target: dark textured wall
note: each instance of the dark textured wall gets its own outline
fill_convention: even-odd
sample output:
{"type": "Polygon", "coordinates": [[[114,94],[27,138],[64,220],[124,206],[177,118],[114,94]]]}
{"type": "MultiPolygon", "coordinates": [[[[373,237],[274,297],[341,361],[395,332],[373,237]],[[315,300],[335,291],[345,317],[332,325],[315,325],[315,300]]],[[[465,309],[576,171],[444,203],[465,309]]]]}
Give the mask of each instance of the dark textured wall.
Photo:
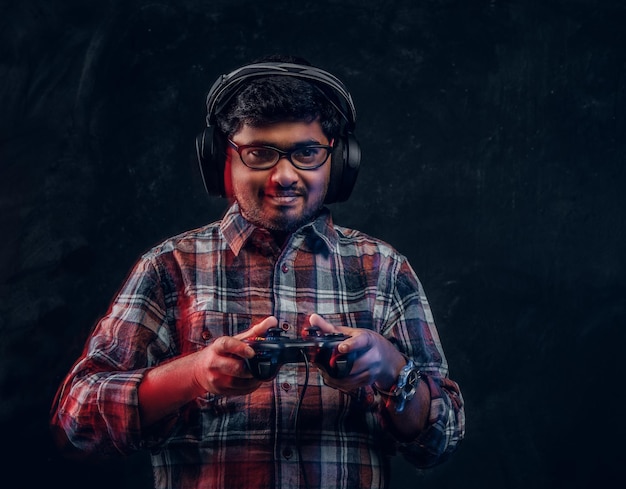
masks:
{"type": "Polygon", "coordinates": [[[364,154],[360,178],[351,201],[333,207],[338,222],[382,237],[408,256],[425,285],[455,379],[462,385],[467,405],[467,441],[448,463],[431,471],[417,472],[398,461],[393,488],[416,487],[529,488],[593,488],[604,478],[624,479],[623,351],[625,343],[626,240],[625,229],[626,8],[623,1],[344,0],[308,2],[227,0],[102,0],[98,2],[26,0],[0,2],[0,408],[3,477],[17,476],[17,487],[149,488],[151,475],[144,456],[92,465],[61,460],[48,438],[47,416],[57,384],[80,352],[85,339],[139,254],[161,239],[219,217],[225,204],[204,194],[193,159],[193,139],[204,123],[203,98],[216,76],[261,55],[278,51],[301,55],[340,76],[351,89],[358,109],[357,132],[364,154]]]}

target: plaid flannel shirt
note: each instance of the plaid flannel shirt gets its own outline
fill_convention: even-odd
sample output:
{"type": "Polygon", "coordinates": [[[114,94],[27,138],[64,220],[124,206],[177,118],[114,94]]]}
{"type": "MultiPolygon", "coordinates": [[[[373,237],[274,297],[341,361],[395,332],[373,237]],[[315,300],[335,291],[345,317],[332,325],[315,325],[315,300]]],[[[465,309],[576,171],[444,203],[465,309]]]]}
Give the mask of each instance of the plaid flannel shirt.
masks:
{"type": "Polygon", "coordinates": [[[82,355],[61,385],[53,411],[52,426],[62,429],[72,445],[89,454],[122,453],[150,449],[156,488],[322,488],[384,488],[389,480],[389,457],[399,451],[419,468],[437,464],[454,451],[464,434],[464,409],[458,385],[448,378],[447,364],[421,283],[404,257],[388,245],[359,232],[334,225],[326,208],[318,218],[293,234],[281,250],[267,232],[244,220],[235,203],[220,221],[164,241],[141,258],[90,337],[82,355]],[[335,325],[373,329],[389,339],[425,373],[431,395],[429,427],[412,443],[398,443],[385,419],[385,410],[372,387],[347,394],[326,386],[315,367],[310,369],[305,395],[301,400],[306,364],[284,364],[275,378],[247,396],[229,397],[205,394],[147,432],[140,428],[137,391],[146,369],[206,346],[217,336],[238,334],[269,315],[276,316],[287,337],[298,338],[311,313],[317,313],[335,325]]]}

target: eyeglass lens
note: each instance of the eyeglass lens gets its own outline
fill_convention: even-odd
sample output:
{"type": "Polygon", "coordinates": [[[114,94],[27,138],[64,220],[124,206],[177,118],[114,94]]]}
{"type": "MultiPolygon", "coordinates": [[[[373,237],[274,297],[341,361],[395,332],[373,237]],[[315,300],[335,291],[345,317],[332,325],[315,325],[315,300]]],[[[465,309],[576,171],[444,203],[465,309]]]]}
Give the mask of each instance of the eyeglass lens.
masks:
{"type": "Polygon", "coordinates": [[[329,154],[329,148],[310,146],[297,148],[289,152],[280,152],[274,149],[266,147],[251,147],[241,149],[240,154],[242,159],[246,165],[256,168],[266,168],[275,164],[280,158],[283,155],[287,156],[291,162],[302,168],[316,168],[325,162],[329,154]]]}

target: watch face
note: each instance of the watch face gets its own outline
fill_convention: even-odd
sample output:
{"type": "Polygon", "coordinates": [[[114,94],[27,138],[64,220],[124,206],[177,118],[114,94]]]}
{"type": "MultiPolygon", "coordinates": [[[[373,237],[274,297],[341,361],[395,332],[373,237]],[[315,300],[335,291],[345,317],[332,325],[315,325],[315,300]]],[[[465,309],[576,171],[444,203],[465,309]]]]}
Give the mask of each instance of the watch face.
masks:
{"type": "Polygon", "coordinates": [[[412,398],[415,394],[417,386],[420,376],[419,370],[413,368],[409,370],[406,379],[406,383],[403,387],[402,392],[403,397],[408,400],[412,398]]]}

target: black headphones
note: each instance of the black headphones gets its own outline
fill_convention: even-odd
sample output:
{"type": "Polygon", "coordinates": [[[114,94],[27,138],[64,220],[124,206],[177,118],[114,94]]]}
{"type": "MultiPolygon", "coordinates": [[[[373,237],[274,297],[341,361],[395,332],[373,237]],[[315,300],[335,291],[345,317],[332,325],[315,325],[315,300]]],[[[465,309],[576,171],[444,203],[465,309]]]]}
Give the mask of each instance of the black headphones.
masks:
{"type": "Polygon", "coordinates": [[[332,155],[330,181],[325,203],[341,202],[348,199],[356,182],[360,164],[361,150],[353,133],[356,119],[356,111],[350,94],[340,80],[328,72],[312,66],[290,63],[264,62],[246,65],[218,78],[208,92],[206,103],[207,110],[206,127],[196,138],[196,151],[204,186],[210,195],[226,197],[224,178],[226,137],[216,126],[216,116],[245,85],[246,81],[255,78],[274,76],[292,76],[309,82],[323,93],[326,98],[338,111],[344,120],[341,132],[332,155]]]}

